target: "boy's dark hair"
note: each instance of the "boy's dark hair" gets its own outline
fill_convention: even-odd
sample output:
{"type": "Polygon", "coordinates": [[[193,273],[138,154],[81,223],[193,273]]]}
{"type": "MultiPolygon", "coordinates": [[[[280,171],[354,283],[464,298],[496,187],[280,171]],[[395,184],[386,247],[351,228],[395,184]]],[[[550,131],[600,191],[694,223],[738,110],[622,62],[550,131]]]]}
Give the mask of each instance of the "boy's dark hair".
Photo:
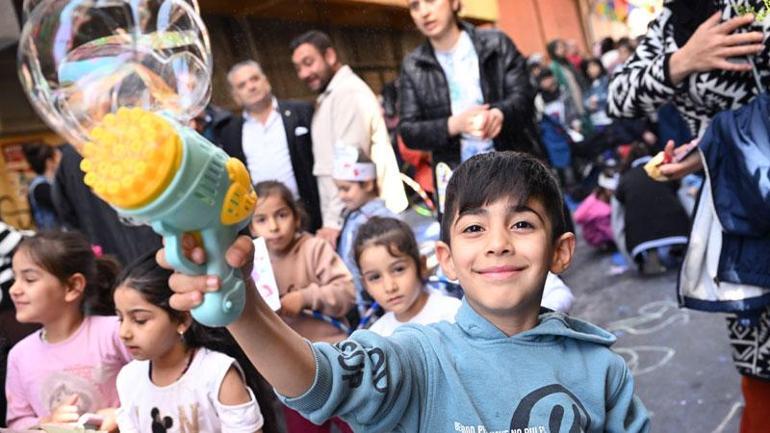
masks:
{"type": "Polygon", "coordinates": [[[566,227],[562,195],[556,179],[546,166],[534,157],[519,152],[503,151],[487,153],[475,156],[460,165],[452,176],[447,186],[445,210],[441,223],[441,240],[449,245],[451,228],[458,215],[470,210],[480,208],[501,199],[510,199],[524,205],[530,198],[540,200],[546,212],[545,217],[551,220],[553,241],[566,232],[566,227]]]}
{"type": "Polygon", "coordinates": [[[272,180],[258,182],[254,187],[254,188],[258,198],[267,197],[273,195],[278,196],[289,208],[292,212],[295,218],[300,221],[300,230],[305,230],[309,221],[308,215],[301,203],[295,200],[293,194],[286,185],[278,181],[272,180]]]}
{"type": "Polygon", "coordinates": [[[47,160],[54,157],[56,150],[55,148],[44,143],[38,142],[33,143],[28,143],[23,145],[22,148],[25,158],[31,168],[36,174],[41,175],[45,173],[47,160]]]}
{"type": "Polygon", "coordinates": [[[313,46],[323,55],[328,49],[333,48],[333,45],[331,39],[328,34],[318,30],[310,30],[292,39],[289,45],[290,50],[292,53],[301,45],[307,43],[313,46]]]}
{"type": "Polygon", "coordinates": [[[419,274],[421,266],[420,253],[414,234],[409,226],[402,221],[394,218],[384,217],[373,217],[364,224],[359,227],[353,245],[353,252],[356,265],[360,267],[360,258],[364,250],[371,246],[384,246],[392,256],[396,257],[405,255],[413,260],[419,274]]]}

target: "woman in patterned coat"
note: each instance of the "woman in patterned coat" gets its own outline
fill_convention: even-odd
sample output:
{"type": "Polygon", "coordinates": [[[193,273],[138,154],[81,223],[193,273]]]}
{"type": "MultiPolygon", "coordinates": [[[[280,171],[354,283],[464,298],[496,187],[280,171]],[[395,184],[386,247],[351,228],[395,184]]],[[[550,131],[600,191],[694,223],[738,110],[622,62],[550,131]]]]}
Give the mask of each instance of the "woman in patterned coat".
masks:
{"type": "MultiPolygon", "coordinates": [[[[633,55],[615,74],[610,85],[609,113],[617,117],[639,117],[653,111],[670,100],[686,120],[693,134],[700,138],[714,116],[721,111],[740,108],[760,92],[745,56],[751,56],[759,72],[758,78],[765,89],[770,87],[770,51],[766,49],[769,20],[762,19],[770,13],[762,0],[667,0],[662,12],[650,26],[648,33],[633,55]]],[[[742,388],[746,405],[741,423],[741,433],[770,431],[770,419],[763,412],[770,404],[770,308],[764,310],[755,325],[746,327],[734,317],[728,319],[736,365],[743,376],[742,388]]],[[[664,164],[660,172],[671,178],[678,178],[701,168],[701,158],[696,152],[677,163],[664,164]]],[[[667,150],[673,151],[673,143],[668,143],[667,150]]]]}

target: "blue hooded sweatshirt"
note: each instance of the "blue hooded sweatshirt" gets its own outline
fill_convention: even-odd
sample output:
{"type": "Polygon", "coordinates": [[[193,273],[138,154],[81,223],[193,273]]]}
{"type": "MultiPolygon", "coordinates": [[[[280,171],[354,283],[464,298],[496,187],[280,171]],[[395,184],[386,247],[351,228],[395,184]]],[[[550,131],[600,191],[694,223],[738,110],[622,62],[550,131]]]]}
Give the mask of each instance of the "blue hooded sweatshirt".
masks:
{"type": "Polygon", "coordinates": [[[336,345],[312,343],[317,365],[314,383],[306,393],[296,398],[281,397],[282,401],[317,424],[333,416],[341,416],[356,432],[497,433],[556,433],[649,432],[649,417],[643,405],[634,395],[632,376],[623,359],[608,348],[616,340],[613,335],[591,324],[551,312],[540,315],[538,326],[509,338],[464,301],[453,324],[443,322],[428,326],[408,325],[400,327],[390,338],[384,338],[368,331],[359,331],[336,345]]]}

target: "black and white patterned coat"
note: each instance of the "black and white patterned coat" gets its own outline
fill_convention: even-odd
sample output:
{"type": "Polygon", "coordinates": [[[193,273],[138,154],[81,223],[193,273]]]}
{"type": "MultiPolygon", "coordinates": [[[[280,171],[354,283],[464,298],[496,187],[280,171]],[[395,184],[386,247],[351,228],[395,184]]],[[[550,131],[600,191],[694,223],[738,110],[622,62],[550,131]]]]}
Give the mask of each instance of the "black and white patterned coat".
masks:
{"type": "MultiPolygon", "coordinates": [[[[708,127],[712,118],[721,111],[740,108],[760,92],[752,73],[741,73],[714,71],[690,74],[679,86],[672,85],[668,72],[668,63],[672,54],[680,48],[674,38],[671,5],[674,0],[667,0],[661,14],[651,23],[646,36],[633,55],[613,76],[609,88],[608,113],[615,117],[640,117],[656,111],[663,103],[672,102],[685,119],[693,133],[700,137],[708,127]]],[[[733,315],[728,318],[728,326],[735,364],[741,373],[770,380],[770,307],[762,312],[755,322],[749,325],[733,315]]],[[[715,0],[724,20],[737,16],[736,11],[750,7],[758,12],[765,11],[763,0],[715,0]]],[[[766,49],[753,58],[763,89],[770,88],[770,50],[766,49]]],[[[762,31],[765,35],[764,45],[768,45],[770,32],[770,13],[765,20],[746,27],[746,31],[762,31]]]]}
{"type": "Polygon", "coordinates": [[[17,246],[22,240],[25,233],[17,230],[0,220],[0,304],[3,307],[10,306],[10,298],[7,292],[13,282],[12,259],[13,254],[17,246]]]}
{"type": "MultiPolygon", "coordinates": [[[[671,101],[686,120],[693,134],[702,135],[714,115],[723,110],[739,108],[752,99],[759,92],[752,74],[715,71],[692,74],[676,87],[672,85],[668,75],[668,62],[672,54],[680,48],[675,41],[671,11],[667,6],[674,1],[668,0],[659,16],[651,23],[646,36],[630,59],[616,71],[612,78],[609,89],[608,113],[615,117],[640,117],[656,111],[662,104],[671,101]]],[[[752,7],[757,11],[763,11],[765,7],[762,0],[715,0],[719,5],[724,20],[737,16],[736,9],[752,7]]],[[[770,84],[770,50],[763,50],[754,60],[765,88],[770,84]]],[[[764,31],[766,45],[770,34],[770,15],[765,20],[746,27],[745,31],[764,31]]]]}

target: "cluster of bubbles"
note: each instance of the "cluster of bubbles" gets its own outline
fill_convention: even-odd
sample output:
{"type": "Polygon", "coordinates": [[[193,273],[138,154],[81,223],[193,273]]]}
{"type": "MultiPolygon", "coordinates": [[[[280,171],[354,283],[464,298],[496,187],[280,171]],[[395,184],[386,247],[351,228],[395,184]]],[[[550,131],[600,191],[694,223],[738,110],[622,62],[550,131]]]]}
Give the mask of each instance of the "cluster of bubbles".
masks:
{"type": "Polygon", "coordinates": [[[197,10],[197,3],[183,0],[27,0],[24,4],[25,21],[20,40],[18,54],[19,74],[22,85],[34,107],[49,126],[79,148],[90,140],[89,133],[108,113],[116,113],[120,107],[138,107],[154,112],[163,113],[184,123],[196,116],[208,103],[211,91],[212,58],[208,34],[197,10]]]}

